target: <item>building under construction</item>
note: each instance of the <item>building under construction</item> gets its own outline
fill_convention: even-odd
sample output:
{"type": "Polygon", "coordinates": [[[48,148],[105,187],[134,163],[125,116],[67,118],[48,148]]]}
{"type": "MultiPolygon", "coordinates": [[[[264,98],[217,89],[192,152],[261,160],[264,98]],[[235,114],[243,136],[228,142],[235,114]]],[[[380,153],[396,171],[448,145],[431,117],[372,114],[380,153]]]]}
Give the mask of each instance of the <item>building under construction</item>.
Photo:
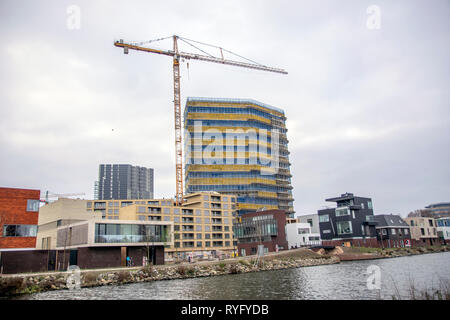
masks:
{"type": "Polygon", "coordinates": [[[289,156],[284,110],[249,99],[233,99],[195,98],[189,97],[186,103],[184,115],[185,141],[185,179],[186,193],[213,191],[237,196],[237,209],[239,214],[265,209],[283,209],[290,217],[294,215],[289,156]]]}

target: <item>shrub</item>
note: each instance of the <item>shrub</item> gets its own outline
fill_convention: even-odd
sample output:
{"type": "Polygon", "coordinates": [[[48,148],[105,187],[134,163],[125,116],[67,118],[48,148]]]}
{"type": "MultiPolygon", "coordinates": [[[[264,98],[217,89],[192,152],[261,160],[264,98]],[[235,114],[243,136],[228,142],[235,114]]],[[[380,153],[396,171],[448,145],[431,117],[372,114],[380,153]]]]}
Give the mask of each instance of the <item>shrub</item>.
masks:
{"type": "Polygon", "coordinates": [[[5,277],[7,278],[0,279],[0,296],[5,295],[9,295],[17,293],[21,290],[23,289],[23,279],[18,277],[5,277]]]}
{"type": "Polygon", "coordinates": [[[236,274],[240,272],[237,264],[232,264],[229,266],[229,270],[230,274],[236,274]]]}
{"type": "Polygon", "coordinates": [[[188,268],[185,273],[187,274],[185,275],[191,276],[195,276],[196,272],[195,273],[195,269],[191,268],[188,268]]]}
{"type": "Polygon", "coordinates": [[[221,270],[222,268],[222,271],[225,267],[225,263],[219,263],[219,265],[218,265],[221,270]]]}
{"type": "Polygon", "coordinates": [[[177,267],[177,273],[183,276],[186,274],[186,267],[183,265],[181,265],[177,267]]]}
{"type": "Polygon", "coordinates": [[[96,282],[97,280],[97,276],[93,273],[85,273],[83,276],[83,285],[90,285],[96,282]]]}
{"type": "Polygon", "coordinates": [[[150,277],[151,277],[153,273],[153,269],[152,264],[151,266],[150,264],[146,266],[141,269],[142,272],[146,275],[150,277]]]}
{"type": "Polygon", "coordinates": [[[121,283],[125,283],[130,281],[132,277],[130,273],[126,271],[122,271],[118,273],[118,281],[121,283]]]}
{"type": "Polygon", "coordinates": [[[238,262],[243,265],[246,266],[250,265],[248,264],[250,263],[246,260],[239,260],[238,262]]]}

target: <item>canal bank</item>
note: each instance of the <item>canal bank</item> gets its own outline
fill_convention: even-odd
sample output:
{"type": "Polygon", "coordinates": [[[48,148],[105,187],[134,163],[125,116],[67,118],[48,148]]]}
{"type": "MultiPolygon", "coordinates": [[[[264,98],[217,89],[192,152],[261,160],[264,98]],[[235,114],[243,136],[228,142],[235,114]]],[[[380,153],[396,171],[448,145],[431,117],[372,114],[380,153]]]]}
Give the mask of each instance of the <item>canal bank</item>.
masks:
{"type": "MultiPolygon", "coordinates": [[[[89,287],[167,280],[225,275],[303,267],[339,263],[340,259],[336,256],[319,254],[307,249],[295,249],[276,253],[271,253],[259,259],[254,256],[237,258],[218,261],[205,261],[193,263],[189,263],[131,268],[106,269],[98,270],[79,270],[79,287],[89,287]]],[[[0,296],[10,296],[54,290],[68,289],[68,285],[77,286],[77,273],[61,272],[5,275],[0,278],[0,296]]]]}
{"type": "MultiPolygon", "coordinates": [[[[215,276],[287,269],[303,267],[336,264],[342,261],[378,259],[449,251],[447,246],[441,247],[417,248],[413,249],[405,248],[378,249],[364,248],[337,248],[327,253],[323,251],[316,252],[306,249],[297,249],[268,254],[262,259],[256,260],[255,256],[238,258],[212,262],[208,261],[186,264],[178,264],[147,267],[92,270],[80,270],[79,285],[83,288],[112,285],[147,282],[162,280],[169,280],[215,276]]],[[[75,277],[66,271],[56,273],[9,275],[0,277],[0,296],[10,296],[40,292],[67,289],[68,277],[75,277]]],[[[76,286],[75,281],[68,281],[76,286]]]]}

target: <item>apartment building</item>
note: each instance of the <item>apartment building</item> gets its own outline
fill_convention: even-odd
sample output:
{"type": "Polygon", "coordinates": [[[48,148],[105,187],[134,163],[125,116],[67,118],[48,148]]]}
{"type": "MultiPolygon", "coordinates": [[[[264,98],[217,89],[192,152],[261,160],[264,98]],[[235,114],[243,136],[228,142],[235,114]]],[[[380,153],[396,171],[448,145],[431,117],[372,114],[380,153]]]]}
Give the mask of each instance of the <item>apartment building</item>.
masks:
{"type": "Polygon", "coordinates": [[[36,244],[36,249],[55,249],[57,244],[57,228],[79,222],[95,219],[102,219],[102,215],[101,212],[96,212],[86,211],[86,206],[87,200],[63,198],[59,198],[58,200],[47,204],[43,206],[39,209],[38,228],[36,244]]]}
{"type": "Polygon", "coordinates": [[[184,115],[185,140],[185,181],[186,193],[212,191],[233,195],[237,197],[237,210],[239,215],[260,210],[280,209],[285,211],[289,217],[294,217],[291,177],[287,135],[286,118],[283,110],[254,100],[246,99],[192,98],[188,97],[186,103],[184,115]]]}
{"type": "Polygon", "coordinates": [[[414,244],[433,245],[439,243],[437,232],[437,227],[435,219],[430,217],[408,217],[404,218],[405,222],[410,226],[411,235],[411,239],[416,243],[414,244]]]}
{"type": "Polygon", "coordinates": [[[100,200],[119,199],[152,199],[154,196],[154,171],[152,168],[148,168],[137,166],[133,166],[129,164],[100,164],[98,181],[95,182],[95,198],[100,200]]]}
{"type": "Polygon", "coordinates": [[[285,212],[282,210],[264,210],[266,211],[251,212],[239,216],[239,221],[234,226],[234,231],[235,235],[238,240],[238,248],[240,256],[255,255],[258,251],[258,246],[262,247],[264,252],[276,252],[280,250],[288,250],[288,245],[285,228],[287,218],[285,212]]]}
{"type": "Polygon", "coordinates": [[[176,206],[173,199],[106,200],[86,201],[86,211],[98,213],[106,220],[128,220],[174,222],[173,244],[165,248],[166,261],[177,258],[186,258],[188,255],[205,258],[222,254],[229,256],[236,253],[237,244],[233,237],[233,224],[236,214],[236,196],[230,195],[225,195],[215,192],[202,192],[185,195],[183,205],[176,206]]]}

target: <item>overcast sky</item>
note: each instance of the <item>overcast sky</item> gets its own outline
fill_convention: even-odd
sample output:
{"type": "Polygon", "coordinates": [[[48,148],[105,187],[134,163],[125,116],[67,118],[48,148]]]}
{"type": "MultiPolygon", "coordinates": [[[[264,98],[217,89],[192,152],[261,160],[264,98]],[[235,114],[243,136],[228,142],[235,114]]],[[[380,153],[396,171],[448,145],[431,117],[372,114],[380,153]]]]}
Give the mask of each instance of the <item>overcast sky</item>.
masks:
{"type": "MultiPolygon", "coordinates": [[[[30,188],[59,193],[84,193],[91,199],[99,163],[125,163],[155,168],[155,197],[169,197],[175,194],[175,179],[172,62],[170,57],[137,52],[124,55],[122,50],[113,46],[114,40],[143,41],[177,34],[184,37],[220,46],[263,64],[286,69],[290,74],[284,75],[195,61],[181,65],[181,91],[183,108],[187,96],[237,98],[249,98],[284,109],[287,121],[295,211],[297,215],[314,213],[328,203],[323,200],[347,192],[373,198],[375,214],[393,213],[403,215],[432,203],[450,201],[450,1],[440,1],[241,1],[17,1],[0,0],[0,186],[30,188]],[[79,8],[79,19],[71,7],[79,8]]],[[[171,49],[171,40],[156,43],[156,47],[171,49]]],[[[185,51],[194,51],[189,47],[181,47],[185,51]]]]}

